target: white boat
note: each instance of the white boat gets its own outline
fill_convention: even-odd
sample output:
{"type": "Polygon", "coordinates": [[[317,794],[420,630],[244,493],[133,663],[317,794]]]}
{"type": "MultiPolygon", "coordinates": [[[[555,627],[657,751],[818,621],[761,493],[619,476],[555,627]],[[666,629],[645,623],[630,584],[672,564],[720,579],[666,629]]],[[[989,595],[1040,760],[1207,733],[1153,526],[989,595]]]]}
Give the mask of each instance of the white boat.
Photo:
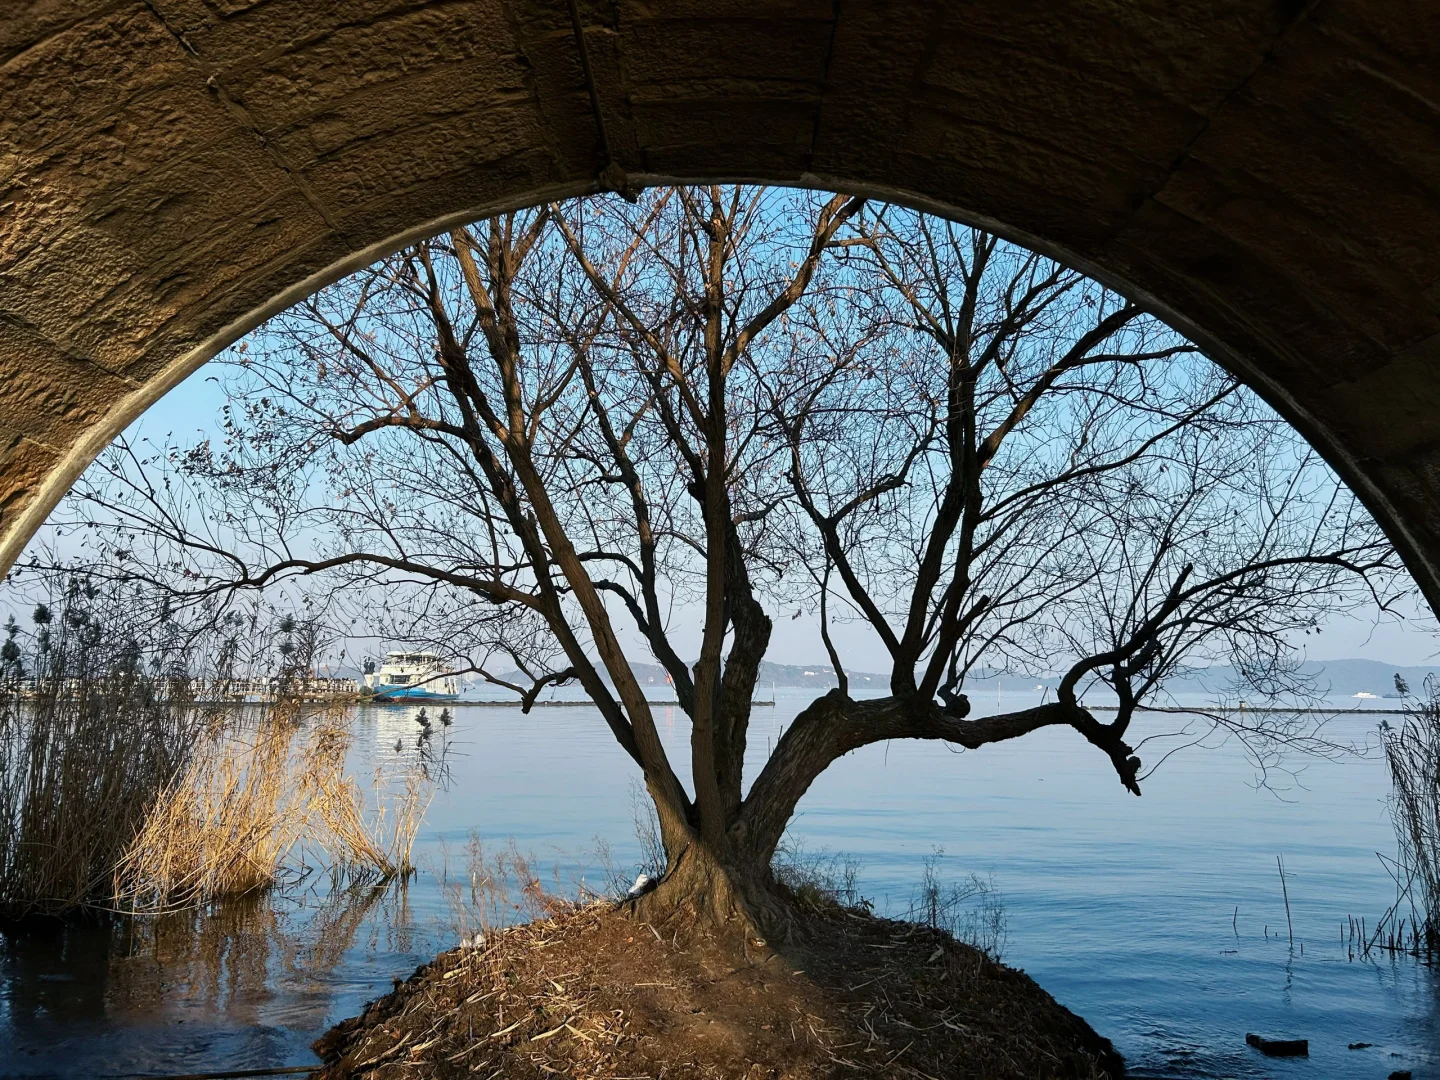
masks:
{"type": "Polygon", "coordinates": [[[391,651],[376,671],[374,661],[367,661],[364,674],[364,685],[373,692],[376,701],[452,701],[458,698],[460,691],[460,680],[457,675],[446,672],[438,655],[432,652],[391,651]]]}

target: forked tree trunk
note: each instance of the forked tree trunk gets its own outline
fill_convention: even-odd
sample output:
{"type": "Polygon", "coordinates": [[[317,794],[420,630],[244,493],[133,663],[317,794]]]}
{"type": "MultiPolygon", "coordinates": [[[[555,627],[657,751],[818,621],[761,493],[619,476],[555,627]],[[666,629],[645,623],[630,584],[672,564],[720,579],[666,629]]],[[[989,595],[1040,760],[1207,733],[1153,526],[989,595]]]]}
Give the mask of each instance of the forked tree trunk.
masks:
{"type": "MultiPolygon", "coordinates": [[[[727,798],[722,800],[721,819],[706,830],[698,819],[704,809],[693,806],[690,820],[677,828],[677,815],[651,787],[657,806],[668,864],[658,888],[630,905],[637,915],[656,925],[680,918],[754,939],[789,939],[804,929],[785,890],[776,883],[771,860],[796,805],[816,777],[839,756],[868,740],[855,737],[856,726],[843,722],[854,701],[835,691],[816,700],[795,718],[743,802],[739,765],[712,761],[727,798]]],[[[722,725],[732,719],[724,709],[719,715],[722,725]]],[[[742,701],[748,706],[750,694],[746,692],[742,701]]]]}
{"type": "Polygon", "coordinates": [[[658,888],[631,904],[635,913],[657,925],[683,913],[721,928],[734,928],[751,937],[784,939],[804,930],[790,901],[773,876],[771,861],[794,810],[815,779],[837,759],[868,744],[893,739],[937,740],[972,750],[1051,726],[1068,725],[1109,756],[1123,785],[1137,795],[1139,762],[1123,739],[1123,725],[1102,724],[1074,702],[1055,702],[1004,714],[967,720],[968,701],[948,710],[909,694],[857,701],[834,689],[802,710],[786,729],[745,798],[716,828],[707,829],[661,807],[662,833],[669,864],[658,888]]]}
{"type": "MultiPolygon", "coordinates": [[[[721,804],[718,820],[705,829],[700,805],[690,805],[685,812],[667,804],[664,793],[647,784],[656,808],[667,863],[657,888],[627,905],[634,914],[654,926],[702,924],[726,935],[746,939],[789,938],[796,928],[792,908],[776,884],[771,867],[775,843],[749,844],[739,793],[739,769],[731,779],[735,789],[721,804]]],[[[725,769],[717,766],[716,772],[724,776],[725,769]]]]}
{"type": "Polygon", "coordinates": [[[793,936],[798,928],[792,908],[774,882],[769,864],[733,855],[719,856],[698,840],[674,855],[658,887],[629,905],[634,914],[657,928],[678,921],[684,925],[700,925],[759,944],[770,938],[783,939],[793,936]]]}

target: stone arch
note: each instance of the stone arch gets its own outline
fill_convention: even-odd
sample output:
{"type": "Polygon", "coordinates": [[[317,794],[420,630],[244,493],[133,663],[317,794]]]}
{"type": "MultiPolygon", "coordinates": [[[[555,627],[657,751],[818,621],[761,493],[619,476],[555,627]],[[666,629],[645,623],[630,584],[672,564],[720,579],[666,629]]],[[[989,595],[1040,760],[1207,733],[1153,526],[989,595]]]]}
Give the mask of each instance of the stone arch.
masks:
{"type": "Polygon", "coordinates": [[[417,235],[508,207],[602,188],[596,102],[614,160],[636,184],[709,179],[762,181],[873,193],[984,225],[1087,271],[1146,303],[1255,386],[1333,462],[1390,531],[1432,603],[1440,599],[1440,381],[1432,370],[1440,343],[1440,13],[1387,0],[1100,4],[1097,0],[674,0],[586,0],[577,9],[592,75],[587,81],[567,0],[29,0],[0,14],[0,566],[8,565],[71,481],[114,434],[189,371],[290,302],[417,235]]]}

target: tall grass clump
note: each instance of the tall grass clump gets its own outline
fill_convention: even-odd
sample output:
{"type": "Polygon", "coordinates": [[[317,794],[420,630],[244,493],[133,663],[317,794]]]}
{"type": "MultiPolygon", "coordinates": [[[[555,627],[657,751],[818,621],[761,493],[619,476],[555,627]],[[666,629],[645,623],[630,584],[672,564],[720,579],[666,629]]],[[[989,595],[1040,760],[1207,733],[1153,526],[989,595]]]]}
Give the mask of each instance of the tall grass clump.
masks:
{"type": "Polygon", "coordinates": [[[945,883],[940,876],[940,862],[944,855],[943,849],[937,848],[924,860],[921,883],[912,895],[906,917],[910,921],[945,931],[956,939],[972,946],[996,961],[1001,959],[1008,940],[1008,921],[1004,902],[992,879],[971,872],[964,880],[945,883]]]}
{"type": "Polygon", "coordinates": [[[188,630],[159,611],[138,589],[112,584],[97,585],[81,574],[49,579],[45,601],[34,605],[28,629],[10,617],[0,641],[0,914],[12,919],[34,914],[58,914],[108,901],[113,870],[143,826],[156,798],[188,765],[205,721],[195,706],[193,681],[185,673],[196,644],[188,630]]]}
{"type": "Polygon", "coordinates": [[[143,826],[116,869],[114,892],[117,902],[129,912],[158,912],[269,889],[291,873],[307,873],[310,857],[330,870],[335,886],[407,876],[414,871],[410,852],[435,786],[420,768],[402,768],[399,775],[376,774],[369,799],[346,769],[350,740],[349,701],[308,701],[303,685],[321,640],[314,631],[288,619],[281,622],[276,647],[280,671],[273,696],[262,701],[229,706],[224,717],[207,727],[185,769],[161,792],[143,826]]]}
{"type": "Polygon", "coordinates": [[[373,777],[369,798],[345,768],[352,734],[345,710],[331,708],[313,718],[295,789],[310,834],[327,856],[334,876],[351,881],[407,877],[416,871],[411,859],[415,839],[434,790],[425,771],[407,767],[399,777],[377,770],[373,777]]]}
{"type": "Polygon", "coordinates": [[[267,704],[256,707],[251,722],[243,725],[215,724],[207,732],[185,768],[159,794],[149,815],[115,870],[114,900],[130,911],[153,911],[253,892],[274,885],[285,862],[303,834],[304,820],[289,796],[295,724],[286,709],[267,704]]]}
{"type": "Polygon", "coordinates": [[[440,863],[435,869],[449,913],[449,929],[468,939],[473,930],[477,940],[504,926],[551,916],[579,902],[564,896],[557,866],[552,887],[547,888],[542,882],[535,857],[520,850],[514,839],[493,851],[487,850],[478,830],[470,830],[461,853],[462,860],[458,866],[451,865],[449,848],[442,845],[440,863]]]}
{"type": "Polygon", "coordinates": [[[1390,807],[1397,840],[1397,854],[1392,871],[1397,887],[1397,901],[1382,918],[1372,936],[1367,935],[1366,946],[1378,945],[1434,959],[1440,952],[1440,685],[1427,677],[1424,695],[1397,727],[1382,722],[1380,733],[1392,784],[1390,807]]]}
{"type": "MultiPolygon", "coordinates": [[[[903,914],[903,920],[941,931],[999,961],[1008,943],[1008,920],[1004,901],[991,878],[972,873],[957,881],[945,881],[940,873],[944,850],[936,847],[924,860],[921,880],[911,891],[908,905],[903,914]]],[[[802,841],[787,833],[777,849],[771,868],[776,881],[789,890],[800,904],[821,910],[836,907],[874,913],[875,902],[863,896],[859,888],[860,863],[854,856],[822,849],[808,851],[802,841]]]]}
{"type": "MultiPolygon", "coordinates": [[[[415,768],[375,780],[369,799],[345,769],[349,715],[346,701],[315,702],[307,685],[317,651],[327,644],[317,620],[276,614],[258,603],[243,611],[223,602],[174,611],[162,589],[139,582],[52,570],[36,576],[25,598],[33,610],[27,626],[12,617],[0,632],[0,918],[103,912],[157,913],[269,888],[289,874],[307,872],[299,853],[314,856],[344,880],[387,878],[411,873],[410,852],[434,784],[415,768]]],[[[5,597],[15,606],[18,588],[5,597]]]]}
{"type": "Polygon", "coordinates": [[[859,893],[859,860],[847,853],[836,853],[824,848],[813,851],[806,848],[802,841],[787,832],[777,847],[771,869],[776,881],[787,888],[801,904],[819,908],[836,905],[848,908],[872,910],[874,904],[859,893]]]}

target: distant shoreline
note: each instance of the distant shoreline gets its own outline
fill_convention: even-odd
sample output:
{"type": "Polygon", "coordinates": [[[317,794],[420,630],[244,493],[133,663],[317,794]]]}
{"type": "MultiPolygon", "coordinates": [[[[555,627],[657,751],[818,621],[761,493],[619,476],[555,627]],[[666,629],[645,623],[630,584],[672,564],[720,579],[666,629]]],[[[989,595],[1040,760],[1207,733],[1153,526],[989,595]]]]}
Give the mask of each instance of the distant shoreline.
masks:
{"type": "MultiPolygon", "coordinates": [[[[1264,706],[1139,706],[1135,712],[1171,714],[1190,714],[1216,712],[1231,714],[1242,713],[1303,715],[1405,715],[1408,710],[1392,708],[1336,707],[1332,708],[1264,706]]],[[[518,700],[501,700],[461,700],[448,703],[452,705],[490,708],[520,708],[523,704],[518,700]]],[[[534,701],[533,708],[588,708],[596,705],[592,699],[534,701]]],[[[1117,712],[1118,705],[1081,705],[1086,709],[1095,712],[1117,712]]],[[[405,707],[413,707],[413,704],[400,701],[372,701],[365,704],[405,707]]],[[[648,700],[648,704],[655,706],[678,707],[678,700],[648,700]]],[[[775,707],[775,701],[756,700],[751,702],[752,707],[775,707]]]]}
{"type": "MultiPolygon", "coordinates": [[[[1138,706],[1134,712],[1188,714],[1214,712],[1300,715],[1405,715],[1409,710],[1389,708],[1367,708],[1356,706],[1345,708],[1223,706],[1196,706],[1154,707],[1138,706]]],[[[1101,712],[1117,712],[1118,706],[1111,705],[1081,706],[1087,710],[1101,712]]]]}
{"type": "MultiPolygon", "coordinates": [[[[501,700],[461,700],[448,702],[452,705],[503,708],[521,708],[523,703],[518,700],[501,700]]],[[[595,702],[591,698],[571,700],[538,700],[532,703],[531,707],[595,707],[595,702]]],[[[651,705],[678,707],[680,703],[676,700],[659,700],[647,699],[647,703],[651,705]]],[[[407,706],[405,701],[370,701],[363,703],[379,705],[407,706]]],[[[751,702],[752,707],[774,707],[775,701],[755,700],[751,702]]]]}

